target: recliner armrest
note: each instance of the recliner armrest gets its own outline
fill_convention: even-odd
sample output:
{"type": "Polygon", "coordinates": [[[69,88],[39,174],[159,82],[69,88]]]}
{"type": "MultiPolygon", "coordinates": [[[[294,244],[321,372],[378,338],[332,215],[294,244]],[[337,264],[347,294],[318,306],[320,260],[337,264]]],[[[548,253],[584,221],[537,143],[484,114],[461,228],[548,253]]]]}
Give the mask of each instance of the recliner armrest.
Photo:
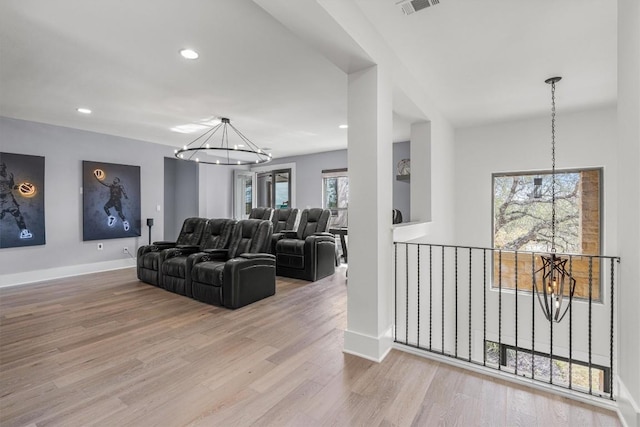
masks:
{"type": "Polygon", "coordinates": [[[151,245],[160,246],[176,247],[176,242],[174,241],[156,241],[151,245]]]}
{"type": "Polygon", "coordinates": [[[284,230],[279,233],[283,236],[280,238],[292,239],[296,239],[298,236],[296,231],[292,230],[284,230]]]}
{"type": "Polygon", "coordinates": [[[335,241],[335,237],[332,233],[326,232],[317,232],[312,234],[314,235],[312,236],[328,236],[334,238],[335,241]]]}
{"type": "Polygon", "coordinates": [[[227,249],[207,249],[203,251],[205,255],[206,255],[208,259],[206,260],[212,260],[223,261],[228,259],[229,250],[227,249]]]}
{"type": "Polygon", "coordinates": [[[241,258],[249,259],[254,260],[262,259],[269,260],[275,260],[275,255],[270,254],[266,253],[243,253],[238,256],[241,258]]]}
{"type": "Polygon", "coordinates": [[[190,253],[194,253],[200,251],[200,247],[197,245],[179,245],[175,247],[180,250],[184,254],[190,253]]]}

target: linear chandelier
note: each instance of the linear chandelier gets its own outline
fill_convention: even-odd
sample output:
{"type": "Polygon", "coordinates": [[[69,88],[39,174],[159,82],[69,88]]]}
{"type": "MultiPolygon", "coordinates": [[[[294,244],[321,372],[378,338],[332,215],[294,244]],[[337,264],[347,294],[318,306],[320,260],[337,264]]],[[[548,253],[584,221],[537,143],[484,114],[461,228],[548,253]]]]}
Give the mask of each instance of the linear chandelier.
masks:
{"type": "Polygon", "coordinates": [[[552,150],[552,187],[551,250],[550,255],[541,255],[542,267],[536,271],[533,278],[535,291],[547,321],[559,322],[563,319],[572,303],[576,285],[576,281],[566,269],[566,264],[568,260],[556,255],[555,239],[556,223],[556,186],[555,163],[555,118],[556,114],[555,101],[555,85],[562,77],[551,77],[544,82],[551,85],[552,108],[551,112],[552,150]],[[539,290],[536,278],[541,273],[541,291],[539,290]],[[564,307],[563,305],[567,293],[570,301],[564,307]]]}
{"type": "Polygon", "coordinates": [[[246,137],[234,126],[233,126],[228,118],[220,118],[221,122],[217,125],[209,129],[204,133],[180,149],[174,150],[175,157],[182,160],[192,161],[200,163],[220,165],[240,165],[259,164],[266,163],[272,160],[270,153],[266,153],[246,137]],[[229,143],[230,130],[234,132],[236,136],[239,140],[235,143],[229,143]],[[219,138],[216,143],[216,133],[219,138]]]}

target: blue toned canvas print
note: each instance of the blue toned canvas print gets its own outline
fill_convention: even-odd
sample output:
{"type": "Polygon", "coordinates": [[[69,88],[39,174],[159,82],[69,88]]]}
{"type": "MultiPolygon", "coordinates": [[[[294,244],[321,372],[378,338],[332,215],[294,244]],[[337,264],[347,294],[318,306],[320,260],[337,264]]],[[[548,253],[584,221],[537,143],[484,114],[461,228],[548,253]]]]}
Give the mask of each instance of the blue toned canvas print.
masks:
{"type": "Polygon", "coordinates": [[[141,236],[140,185],[140,167],[127,165],[88,161],[83,161],[83,241],[119,238],[141,236]]]}
{"type": "Polygon", "coordinates": [[[45,161],[44,157],[0,152],[0,248],[7,248],[40,245],[45,245],[44,176],[44,169],[45,161]]]}

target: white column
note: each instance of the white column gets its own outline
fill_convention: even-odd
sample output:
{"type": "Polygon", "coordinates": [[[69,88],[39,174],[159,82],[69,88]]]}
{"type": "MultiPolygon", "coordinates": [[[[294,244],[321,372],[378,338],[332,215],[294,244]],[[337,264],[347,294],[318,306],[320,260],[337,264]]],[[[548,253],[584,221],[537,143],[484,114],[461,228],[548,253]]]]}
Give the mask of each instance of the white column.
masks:
{"type": "Polygon", "coordinates": [[[431,211],[431,157],[431,122],[416,122],[411,125],[410,143],[411,161],[411,221],[420,222],[428,222],[432,220],[431,211]]]}
{"type": "Polygon", "coordinates": [[[392,300],[393,296],[392,267],[392,183],[390,179],[392,164],[392,96],[390,75],[381,66],[374,66],[348,75],[348,122],[349,216],[348,324],[345,333],[344,351],[375,361],[381,361],[392,347],[392,300]]]}

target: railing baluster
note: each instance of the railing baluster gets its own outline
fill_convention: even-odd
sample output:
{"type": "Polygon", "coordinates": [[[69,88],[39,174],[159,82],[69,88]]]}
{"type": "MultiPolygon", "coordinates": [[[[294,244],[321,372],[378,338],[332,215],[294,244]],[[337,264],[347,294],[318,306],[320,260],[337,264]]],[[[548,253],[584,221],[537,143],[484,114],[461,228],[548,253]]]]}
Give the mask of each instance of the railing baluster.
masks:
{"type": "Polygon", "coordinates": [[[454,260],[455,276],[454,284],[455,288],[455,336],[454,352],[456,359],[458,356],[458,248],[456,247],[454,251],[454,255],[455,261],[454,260]]]}
{"type": "Polygon", "coordinates": [[[468,299],[469,297],[468,304],[468,361],[471,362],[472,356],[472,250],[473,249],[469,248],[469,282],[468,299]]]}
{"type": "Polygon", "coordinates": [[[531,264],[532,268],[531,272],[532,276],[532,281],[531,300],[532,304],[531,306],[532,310],[531,317],[532,321],[531,348],[531,378],[535,380],[535,297],[536,299],[535,292],[535,253],[531,253],[531,264]]]}
{"type": "Polygon", "coordinates": [[[406,291],[405,295],[406,299],[405,304],[405,315],[406,319],[405,330],[405,344],[409,344],[409,338],[408,340],[409,332],[409,274],[409,244],[405,244],[406,251],[405,249],[406,279],[406,291]]]}
{"type": "Polygon", "coordinates": [[[593,259],[591,256],[589,259],[589,282],[588,284],[589,288],[588,311],[588,360],[589,382],[589,394],[592,395],[592,293],[593,259]]]}
{"type": "Polygon", "coordinates": [[[395,321],[394,326],[394,339],[397,343],[398,339],[398,293],[397,288],[398,290],[398,275],[397,270],[398,262],[397,257],[398,247],[398,243],[394,241],[394,283],[395,305],[395,310],[394,317],[395,321]]]}
{"type": "MultiPolygon", "coordinates": [[[[499,255],[498,276],[499,292],[499,297],[498,320],[498,341],[499,349],[502,349],[502,252],[500,249],[498,253],[499,255]]],[[[502,360],[502,350],[500,353],[500,358],[498,366],[498,370],[502,370],[502,365],[506,364],[506,360],[502,360]]]]}
{"type": "Polygon", "coordinates": [[[486,307],[487,278],[486,257],[487,251],[485,248],[483,251],[483,366],[486,366],[486,341],[487,343],[486,335],[487,331],[486,312],[487,312],[486,307]]]}
{"type": "Polygon", "coordinates": [[[613,355],[614,345],[614,278],[615,280],[614,272],[615,266],[613,257],[610,261],[610,328],[610,352],[609,359],[610,363],[609,386],[609,395],[611,400],[615,399],[614,398],[613,387],[614,363],[613,355]]]}
{"type": "Polygon", "coordinates": [[[432,350],[432,312],[433,306],[432,302],[433,286],[432,280],[433,276],[433,261],[432,252],[433,246],[429,244],[429,350],[432,350]]]}
{"type": "Polygon", "coordinates": [[[442,279],[441,300],[442,298],[441,307],[441,353],[444,354],[445,352],[445,248],[446,247],[442,246],[442,272],[441,270],[442,279]]]}
{"type": "Polygon", "coordinates": [[[518,301],[518,253],[516,250],[515,255],[515,293],[514,297],[515,305],[515,361],[515,375],[519,374],[518,373],[518,366],[519,362],[518,357],[518,301]]]}
{"type": "Polygon", "coordinates": [[[420,244],[417,247],[417,347],[420,347],[420,290],[420,244]]]}
{"type": "MultiPolygon", "coordinates": [[[[572,389],[572,370],[573,366],[572,359],[573,361],[572,352],[572,325],[573,321],[572,317],[572,313],[573,303],[569,307],[569,389],[572,389]]],[[[573,278],[573,258],[571,255],[569,258],[569,275],[573,278]]]]}

